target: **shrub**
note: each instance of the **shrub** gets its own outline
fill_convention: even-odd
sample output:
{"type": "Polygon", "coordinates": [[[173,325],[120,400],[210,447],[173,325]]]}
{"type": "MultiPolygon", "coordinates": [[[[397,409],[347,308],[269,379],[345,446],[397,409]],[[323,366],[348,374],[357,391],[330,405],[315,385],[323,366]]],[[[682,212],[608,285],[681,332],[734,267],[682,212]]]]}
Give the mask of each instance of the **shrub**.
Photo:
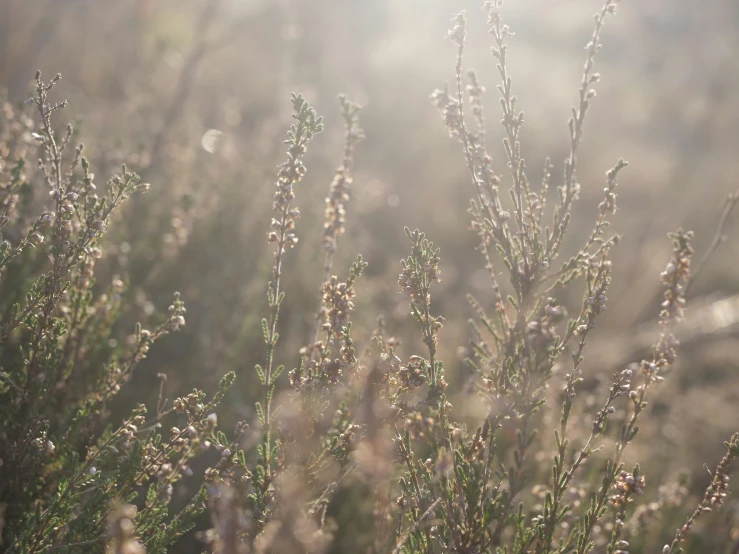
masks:
{"type": "Polygon", "coordinates": [[[204,489],[180,512],[169,516],[167,509],[174,483],[190,471],[187,461],[203,450],[216,421],[213,411],[233,378],[232,373],[223,378],[221,390],[210,400],[199,390],[168,405],[163,398],[167,376],[161,375],[160,401],[151,414],[144,405],[137,406],[119,427],[109,422],[108,405],[156,341],[184,324],[185,307],[178,294],[156,326],[149,330],[137,325],[132,335],[122,335],[116,326],[121,313],[120,298],[124,283],[117,278],[100,292],[95,292],[95,262],[105,247],[104,235],[116,211],[132,195],[150,188],[125,167],[99,190],[81,144],[72,150],[73,128],[58,136],[52,125],[52,117],[66,102],[51,103],[50,95],[61,75],[46,83],[37,72],[35,96],[28,100],[35,105],[39,125],[6,105],[2,154],[7,168],[2,183],[4,241],[1,246],[2,298],[0,401],[0,488],[5,544],[8,552],[87,551],[102,550],[109,535],[108,524],[119,535],[134,535],[152,551],[162,551],[192,526],[195,516],[203,509],[204,489]],[[143,489],[147,493],[132,527],[119,524],[130,509],[114,506],[137,498],[143,489]],[[36,148],[39,152],[39,166],[27,176],[26,158],[36,148]],[[39,214],[37,208],[47,204],[37,189],[46,185],[51,205],[39,214]],[[178,424],[163,435],[159,428],[175,417],[178,424]]]}
{"type": "MultiPolygon", "coordinates": [[[[442,254],[424,231],[405,229],[411,252],[401,263],[398,286],[406,297],[424,349],[413,354],[388,335],[382,318],[363,349],[355,344],[351,321],[357,284],[367,265],[360,255],[340,279],[333,260],[349,211],[355,148],[364,135],[359,124],[360,106],[340,96],[345,132],[343,156],[327,195],[322,242],[324,261],[318,309],[293,369],[276,364],[286,257],[298,242],[296,192],[306,172],[303,159],[309,144],[323,129],[323,121],[301,95],[292,95],[293,121],[286,136],[287,158],[278,169],[268,241],[275,248],[262,331],[266,359],[254,368],[261,388],[254,421],[239,422],[231,434],[217,429],[216,408],[237,376],[228,372],[210,401],[201,390],[166,404],[166,376],[161,375],[159,400],[151,416],[142,404],[118,427],[110,423],[106,407],[156,340],[184,325],[185,308],[178,296],[150,332],[139,325],[129,338],[119,334],[121,280],[102,293],[94,286],[94,261],[105,247],[104,234],[116,209],[132,194],[149,188],[125,167],[108,182],[100,199],[81,146],[69,153],[73,129],[58,137],[51,127],[51,114],[63,106],[47,99],[58,77],[45,84],[38,74],[35,103],[41,127],[7,108],[1,155],[11,167],[3,173],[2,309],[0,491],[8,552],[163,552],[194,525],[207,503],[213,524],[197,536],[215,552],[323,552],[335,541],[369,552],[621,553],[652,548],[656,537],[665,553],[681,552],[698,517],[722,505],[727,494],[730,464],[739,454],[739,432],[730,438],[702,499],[691,515],[680,510],[687,493],[683,481],[661,490],[657,501],[638,502],[647,487],[645,473],[627,454],[647,413],[647,401],[669,375],[677,355],[675,328],[682,318],[690,285],[720,241],[715,241],[693,271],[692,232],[679,229],[670,235],[673,253],[660,278],[665,292],[658,316],[660,332],[649,357],[611,375],[596,406],[582,401],[583,366],[588,338],[606,311],[612,268],[610,254],[620,237],[608,233],[610,216],[616,211],[618,176],[628,164],[620,159],[607,173],[593,228],[572,257],[563,260],[572,208],[580,190],[576,168],[586,120],[599,76],[593,69],[605,21],[616,11],[617,0],[606,0],[596,19],[569,128],[569,150],[558,187],[548,160],[538,188],[529,179],[519,139],[524,115],[518,111],[506,59],[509,30],[502,20],[502,0],[484,5],[499,73],[507,188],[488,149],[482,86],[474,72],[463,72],[467,29],[464,14],[456,15],[448,37],[458,50],[453,84],[430,95],[451,137],[460,144],[472,187],[469,217],[490,282],[489,298],[468,297],[474,313],[465,359],[466,372],[450,384],[438,349],[445,321],[433,304],[442,254]],[[219,459],[205,471],[204,485],[180,512],[169,514],[173,485],[191,472],[189,460],[213,447],[219,459]],[[45,181],[51,192],[51,208],[35,216],[42,204],[31,181],[45,181]],[[34,145],[42,151],[38,169],[27,180],[24,159],[34,145]],[[356,535],[341,526],[345,511],[360,520],[356,535]],[[580,304],[568,307],[562,299],[574,289],[582,292],[580,304]],[[159,431],[170,420],[169,434],[159,431]]],[[[737,197],[729,198],[718,236],[737,197]]]]}

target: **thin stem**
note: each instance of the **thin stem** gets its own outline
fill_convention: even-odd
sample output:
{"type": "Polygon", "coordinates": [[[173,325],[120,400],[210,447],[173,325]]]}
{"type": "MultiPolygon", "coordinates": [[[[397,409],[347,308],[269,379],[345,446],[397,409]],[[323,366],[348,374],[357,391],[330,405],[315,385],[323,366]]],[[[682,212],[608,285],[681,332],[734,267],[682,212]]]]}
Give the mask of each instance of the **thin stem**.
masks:
{"type": "Polygon", "coordinates": [[[739,191],[735,191],[726,198],[713,240],[700,260],[693,271],[691,277],[686,286],[686,293],[692,284],[705,267],[707,263],[721,244],[727,239],[724,233],[726,227],[728,223],[729,218],[734,207],[739,200],[739,191]]]}
{"type": "Polygon", "coordinates": [[[614,13],[617,0],[605,0],[603,7],[595,17],[595,25],[591,39],[587,46],[587,54],[580,88],[578,92],[579,100],[578,106],[572,110],[573,115],[569,122],[570,140],[570,152],[565,162],[565,174],[564,185],[560,190],[560,204],[555,210],[551,241],[547,244],[545,258],[552,259],[556,253],[564,232],[564,221],[568,214],[573,200],[577,193],[576,178],[577,155],[583,132],[583,124],[594,94],[590,86],[599,80],[599,76],[593,72],[595,57],[600,48],[600,36],[605,18],[609,14],[614,13]]]}

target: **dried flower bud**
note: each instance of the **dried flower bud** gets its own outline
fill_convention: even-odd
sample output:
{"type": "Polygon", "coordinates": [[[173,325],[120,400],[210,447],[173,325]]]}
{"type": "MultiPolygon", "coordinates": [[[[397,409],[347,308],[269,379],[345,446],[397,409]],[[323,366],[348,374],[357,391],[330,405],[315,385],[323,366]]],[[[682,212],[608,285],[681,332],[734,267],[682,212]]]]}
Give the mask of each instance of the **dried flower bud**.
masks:
{"type": "Polygon", "coordinates": [[[41,225],[47,228],[50,227],[54,220],[54,214],[50,212],[46,212],[41,216],[40,221],[41,225]]]}

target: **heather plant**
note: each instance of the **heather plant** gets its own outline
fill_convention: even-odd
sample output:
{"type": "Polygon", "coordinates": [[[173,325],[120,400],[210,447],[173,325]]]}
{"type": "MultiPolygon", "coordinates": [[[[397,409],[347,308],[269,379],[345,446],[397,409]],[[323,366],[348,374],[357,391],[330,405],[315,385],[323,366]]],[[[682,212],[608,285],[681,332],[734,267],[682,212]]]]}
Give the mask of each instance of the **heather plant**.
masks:
{"type": "MultiPolygon", "coordinates": [[[[434,313],[431,291],[441,278],[440,251],[423,231],[406,229],[412,253],[402,262],[398,285],[407,297],[425,352],[407,355],[380,325],[360,356],[349,331],[355,282],[364,266],[359,259],[344,283],[330,273],[336,237],[329,236],[320,321],[302,352],[299,366],[288,374],[295,393],[285,395],[277,408],[257,406],[257,457],[250,463],[248,449],[239,449],[246,423],[232,443],[221,437],[222,459],[219,469],[210,473],[214,527],[208,537],[217,552],[312,552],[325,550],[336,528],[326,519],[332,495],[353,471],[374,491],[373,525],[365,547],[374,552],[414,552],[627,553],[641,538],[627,522],[637,515],[637,499],[648,486],[639,465],[627,464],[626,451],[637,435],[649,398],[670,373],[678,344],[673,331],[683,316],[686,293],[691,282],[692,233],[681,229],[671,234],[673,256],[660,276],[665,291],[659,318],[661,332],[650,357],[614,373],[599,407],[578,406],[587,339],[606,309],[612,269],[609,253],[619,242],[619,235],[608,235],[609,218],[616,210],[618,175],[629,164],[621,159],[608,172],[594,227],[574,256],[561,260],[572,208],[581,188],[576,171],[586,115],[595,97],[594,85],[600,80],[593,68],[604,23],[616,10],[616,0],[607,0],[595,18],[576,105],[569,123],[569,149],[560,186],[551,194],[553,164],[546,160],[541,187],[535,188],[529,180],[519,139],[524,115],[518,111],[507,64],[507,40],[513,35],[503,20],[500,0],[484,4],[500,81],[504,153],[511,185],[504,195],[502,175],[496,172],[486,139],[483,88],[474,72],[463,73],[466,21],[463,13],[455,17],[449,39],[458,47],[454,86],[431,94],[451,136],[460,142],[474,194],[468,211],[490,279],[491,302],[469,297],[476,314],[466,360],[468,371],[462,391],[450,391],[437,347],[443,336],[443,317],[434,313]],[[583,299],[572,315],[558,298],[580,285],[583,299]],[[560,412],[559,423],[546,431],[546,412],[560,412]],[[583,432],[572,420],[590,417],[591,428],[583,432]],[[469,102],[475,130],[468,125],[465,102],[469,102]],[[456,417],[453,402],[468,406],[456,417]]],[[[291,177],[288,189],[281,166],[274,208],[284,216],[273,221],[270,241],[277,243],[276,264],[268,295],[271,316],[263,324],[268,353],[267,370],[256,367],[270,407],[275,389],[272,362],[275,342],[276,292],[284,253],[294,229],[281,199],[298,179],[291,177]]],[[[738,454],[736,434],[730,441],[702,502],[662,551],[678,552],[697,517],[722,503],[727,488],[729,463],[738,454]]],[[[348,118],[345,157],[329,195],[324,238],[336,221],[336,183],[345,178],[352,145],[353,120],[348,118]]],[[[312,116],[301,120],[301,106],[296,105],[297,124],[288,133],[288,169],[293,162],[296,136],[310,136],[312,116]]]]}
{"type": "MultiPolygon", "coordinates": [[[[226,373],[212,398],[197,390],[170,403],[166,400],[167,376],[160,373],[156,406],[138,405],[120,425],[111,420],[110,403],[157,340],[185,325],[185,307],[178,293],[168,311],[126,336],[122,278],[103,287],[95,282],[95,261],[106,253],[105,233],[127,198],[150,188],[124,166],[99,193],[81,145],[72,150],[73,128],[58,136],[50,118],[64,103],[50,104],[49,95],[59,77],[46,84],[37,74],[34,103],[39,124],[7,105],[0,133],[2,216],[0,323],[0,516],[3,546],[9,552],[164,552],[209,512],[210,524],[197,530],[197,539],[214,553],[335,551],[339,540],[355,551],[405,553],[624,553],[647,551],[656,532],[662,553],[702,550],[690,539],[700,520],[726,502],[732,461],[739,455],[739,432],[731,437],[703,495],[692,511],[683,508],[691,496],[683,478],[650,491],[651,475],[631,456],[652,399],[672,372],[679,349],[676,330],[684,316],[690,285],[722,240],[723,228],[737,197],[729,197],[714,240],[698,263],[693,265],[693,233],[681,228],[670,234],[671,256],[659,278],[663,288],[658,335],[648,356],[609,375],[587,375],[584,360],[600,360],[589,341],[607,312],[617,235],[608,232],[617,205],[618,179],[628,163],[619,159],[608,172],[590,233],[574,237],[569,225],[581,188],[578,160],[599,74],[594,70],[604,25],[616,11],[618,0],[606,0],[596,17],[569,126],[569,148],[558,179],[553,161],[545,160],[540,185],[534,185],[521,148],[524,118],[518,107],[506,56],[512,32],[503,21],[502,0],[483,5],[499,78],[503,163],[496,162],[488,131],[482,79],[464,67],[468,23],[463,12],[454,17],[448,37],[457,50],[453,84],[430,94],[450,137],[459,144],[470,185],[469,224],[490,282],[486,295],[468,296],[472,314],[462,370],[455,373],[444,363],[445,319],[438,311],[438,284],[442,279],[442,251],[434,242],[434,229],[405,229],[409,253],[399,264],[398,289],[406,300],[420,350],[393,337],[380,313],[371,337],[354,336],[352,320],[367,262],[360,256],[347,268],[334,268],[340,238],[351,219],[355,151],[363,138],[359,105],[338,97],[345,131],[341,161],[328,188],[320,245],[322,256],[318,309],[307,314],[301,350],[289,353],[279,335],[289,291],[285,281],[293,248],[298,245],[299,196],[306,173],[305,154],[325,124],[302,95],[292,95],[293,121],[286,134],[286,158],[277,170],[267,242],[274,250],[261,326],[263,363],[226,373]],[[233,383],[251,383],[258,382],[253,419],[219,430],[216,409],[233,383]],[[198,490],[178,511],[171,508],[174,488],[210,460],[198,490]],[[344,511],[363,521],[355,537],[339,525],[344,511]],[[25,164],[36,148],[41,154],[33,172],[25,164]]],[[[718,544],[729,553],[734,536],[718,544]]]]}
{"type": "Polygon", "coordinates": [[[185,324],[185,306],[177,293],[168,309],[149,330],[138,324],[130,335],[116,327],[122,313],[121,294],[125,284],[119,277],[106,286],[95,286],[95,261],[105,253],[105,232],[121,206],[133,195],[150,188],[125,167],[98,189],[81,144],[73,148],[74,131],[71,125],[60,135],[55,129],[51,119],[67,102],[52,102],[51,94],[61,75],[46,83],[37,72],[35,94],[26,102],[34,106],[38,123],[6,103],[0,145],[4,165],[1,190],[3,206],[0,264],[2,295],[0,334],[0,508],[4,552],[102,551],[109,538],[136,535],[137,541],[118,540],[119,552],[162,551],[190,528],[204,506],[205,490],[201,490],[179,513],[168,514],[174,483],[191,472],[189,460],[204,449],[217,421],[213,411],[233,379],[233,373],[225,376],[218,392],[209,400],[201,390],[170,403],[165,400],[166,376],[162,373],[159,400],[152,410],[140,403],[122,423],[110,420],[109,405],[155,342],[185,324]],[[36,154],[39,163],[31,170],[26,161],[36,154]],[[175,424],[165,434],[160,429],[167,422],[175,424]],[[129,503],[141,496],[138,511],[129,503]]]}

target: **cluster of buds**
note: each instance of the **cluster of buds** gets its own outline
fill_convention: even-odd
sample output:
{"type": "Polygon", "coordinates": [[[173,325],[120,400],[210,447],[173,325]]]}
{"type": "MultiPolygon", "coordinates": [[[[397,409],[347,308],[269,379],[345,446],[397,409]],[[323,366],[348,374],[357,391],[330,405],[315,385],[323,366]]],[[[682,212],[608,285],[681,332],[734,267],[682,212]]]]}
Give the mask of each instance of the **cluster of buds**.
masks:
{"type": "Polygon", "coordinates": [[[401,495],[397,497],[395,501],[395,505],[401,512],[407,509],[410,503],[407,496],[405,494],[401,494],[401,495]]]}
{"type": "MultiPolygon", "coordinates": [[[[145,358],[151,346],[157,337],[156,335],[147,329],[139,329],[137,326],[137,331],[134,336],[134,341],[136,348],[134,355],[134,361],[138,362],[145,358]]],[[[117,368],[113,371],[116,383],[119,386],[121,370],[117,368]]]]}
{"type": "Polygon", "coordinates": [[[210,467],[205,470],[204,474],[204,478],[205,482],[209,485],[209,488],[213,486],[220,481],[222,477],[220,471],[214,467],[210,467]]]}
{"type": "Polygon", "coordinates": [[[604,215],[607,213],[613,214],[617,211],[616,200],[617,173],[629,164],[622,159],[620,159],[617,164],[606,173],[607,179],[607,185],[604,189],[604,199],[599,205],[600,212],[604,215]]]}
{"type": "Polygon", "coordinates": [[[721,507],[727,495],[729,480],[729,465],[739,454],[739,433],[735,433],[729,441],[725,443],[728,449],[727,453],[718,465],[711,484],[706,492],[706,496],[710,504],[715,508],[721,507]]]}
{"type": "MultiPolygon", "coordinates": [[[[127,376],[123,374],[123,370],[119,367],[114,366],[107,372],[107,381],[108,389],[111,394],[116,394],[120,391],[121,385],[126,379],[127,376]]],[[[148,350],[148,346],[144,347],[143,346],[137,349],[137,353],[136,358],[145,355],[145,350],[148,350]]],[[[148,333],[148,331],[141,331],[144,332],[148,333]]]]}
{"type": "MultiPolygon", "coordinates": [[[[307,390],[312,386],[312,379],[309,383],[309,372],[303,373],[304,368],[302,364],[299,368],[293,368],[288,373],[288,379],[291,386],[297,391],[307,392],[307,390]]],[[[300,352],[301,356],[305,359],[307,356],[308,349],[304,347],[300,352]]],[[[313,367],[317,367],[316,361],[309,365],[313,367]]]]}
{"type": "Polygon", "coordinates": [[[46,438],[45,432],[44,436],[35,438],[31,443],[38,452],[42,452],[48,455],[53,455],[56,449],[56,448],[52,441],[46,438]]]}
{"type": "Polygon", "coordinates": [[[345,205],[349,198],[349,188],[352,182],[352,178],[348,174],[348,170],[345,166],[341,166],[337,171],[331,184],[329,193],[326,199],[325,219],[322,240],[322,249],[328,253],[333,253],[336,248],[336,238],[345,232],[345,216],[346,212],[345,205]]]}
{"type": "Polygon", "coordinates": [[[186,310],[184,303],[180,298],[180,295],[177,291],[174,296],[174,301],[168,308],[168,327],[170,331],[177,331],[181,327],[185,325],[185,319],[184,317],[186,310]]]}
{"type": "Polygon", "coordinates": [[[440,281],[440,272],[438,266],[439,260],[435,259],[428,262],[421,267],[415,266],[411,264],[403,263],[403,268],[398,280],[398,284],[402,291],[410,295],[414,302],[424,302],[426,298],[426,283],[434,281],[440,281]]]}
{"type": "MultiPolygon", "coordinates": [[[[613,554],[629,554],[627,549],[629,546],[629,542],[625,540],[619,540],[615,542],[616,551],[614,549],[613,554]]],[[[623,526],[623,522],[619,519],[616,524],[623,526]]]]}
{"type": "Polygon", "coordinates": [[[107,223],[102,220],[95,220],[90,223],[91,236],[96,236],[104,232],[107,228],[107,223]]]}
{"type": "Polygon", "coordinates": [[[345,364],[343,360],[336,358],[332,358],[327,355],[328,349],[326,343],[322,341],[317,341],[314,345],[314,351],[317,355],[316,359],[308,359],[309,351],[307,347],[301,348],[300,353],[303,358],[304,365],[298,368],[290,370],[288,376],[291,386],[297,390],[306,393],[329,384],[335,384],[339,382],[345,364]]]}
{"type": "Polygon", "coordinates": [[[439,111],[443,119],[449,133],[450,137],[461,137],[464,126],[463,116],[458,99],[455,98],[449,94],[448,86],[443,89],[437,89],[433,91],[430,98],[439,111]]]}
{"type": "MultiPolygon", "coordinates": [[[[84,189],[80,189],[88,205],[86,210],[87,214],[86,225],[87,225],[86,238],[90,240],[102,234],[108,227],[107,219],[112,209],[117,207],[122,201],[134,193],[148,190],[149,184],[137,184],[140,177],[133,172],[129,172],[125,164],[122,165],[123,176],[115,175],[108,181],[109,190],[113,200],[110,204],[100,200],[96,192],[97,187],[93,182],[94,174],[89,172],[89,162],[82,156],[81,162],[84,173],[84,178],[81,184],[84,185],[84,189]]],[[[68,192],[67,197],[71,194],[75,194],[75,199],[77,198],[76,193],[68,192]]],[[[62,207],[63,216],[67,210],[62,207]]]]}
{"type": "Polygon", "coordinates": [[[302,368],[291,372],[291,383],[299,388],[305,388],[309,381],[317,381],[323,384],[337,384],[345,367],[356,368],[356,352],[349,331],[351,327],[350,314],[355,308],[353,300],[356,295],[354,285],[367,265],[360,256],[352,265],[347,280],[341,283],[336,275],[332,275],[323,285],[321,291],[321,307],[317,316],[313,339],[317,339],[320,330],[326,334],[325,340],[313,340],[312,345],[301,348],[300,353],[307,370],[306,377],[302,377],[302,368]],[[333,345],[339,349],[340,357],[331,357],[333,345]],[[323,319],[322,325],[317,324],[323,319]]]}
{"type": "Polygon", "coordinates": [[[321,373],[325,379],[330,384],[337,384],[342,374],[343,362],[339,359],[323,359],[320,365],[321,369],[321,373]]]}
{"type": "Polygon", "coordinates": [[[71,191],[66,193],[60,188],[54,188],[49,193],[52,199],[56,201],[57,211],[61,219],[59,227],[62,238],[68,238],[73,230],[73,225],[72,218],[76,210],[74,204],[78,197],[77,193],[71,191]]]}
{"type": "MultiPolygon", "coordinates": [[[[600,314],[606,310],[607,298],[604,291],[599,289],[595,293],[594,295],[588,297],[585,302],[589,309],[592,314],[596,316],[600,314]]],[[[602,284],[600,288],[605,287],[605,284],[602,284]]]]}
{"type": "Polygon", "coordinates": [[[655,348],[654,357],[659,368],[670,365],[674,362],[676,354],[675,349],[678,344],[676,337],[671,333],[671,326],[683,319],[685,303],[685,295],[691,276],[690,268],[693,251],[690,242],[693,236],[692,232],[681,229],[670,235],[673,240],[673,256],[660,276],[662,281],[666,288],[659,318],[662,329],[662,334],[655,348]]]}
{"type": "Polygon", "coordinates": [[[268,242],[273,243],[283,243],[283,250],[285,245],[292,248],[298,243],[298,236],[293,232],[295,228],[295,222],[300,216],[300,212],[298,208],[293,208],[288,210],[281,220],[272,218],[270,226],[271,230],[268,234],[268,242]]]}
{"type": "Polygon", "coordinates": [[[635,494],[639,495],[643,493],[645,485],[645,477],[642,475],[635,475],[622,470],[617,477],[613,485],[616,493],[610,497],[611,503],[615,506],[621,506],[629,502],[631,496],[635,494]]]}
{"type": "Polygon", "coordinates": [[[399,368],[397,375],[400,385],[407,390],[412,391],[417,389],[426,383],[429,364],[425,359],[417,355],[413,355],[407,364],[399,368]]]}
{"type": "Polygon", "coordinates": [[[306,172],[306,168],[301,159],[306,151],[308,141],[316,134],[323,130],[322,120],[300,95],[293,95],[292,101],[295,112],[293,116],[297,122],[291,126],[288,132],[288,141],[287,160],[280,165],[278,172],[273,204],[273,209],[279,216],[272,220],[272,229],[268,234],[269,242],[278,244],[278,254],[282,253],[286,246],[291,247],[297,245],[298,239],[294,232],[295,221],[300,215],[298,208],[291,208],[291,203],[295,196],[293,186],[301,181],[306,172]]]}
{"type": "Polygon", "coordinates": [[[607,14],[615,14],[617,10],[617,3],[621,0],[610,0],[606,3],[605,10],[607,14]]]}
{"type": "Polygon", "coordinates": [[[349,191],[352,183],[351,170],[355,145],[364,138],[363,130],[358,126],[358,113],[362,107],[349,101],[344,95],[340,95],[339,99],[345,126],[344,151],[342,165],[337,169],[326,200],[325,219],[322,240],[322,248],[329,254],[333,254],[336,248],[336,240],[344,231],[346,208],[346,204],[349,199],[349,191]]]}
{"type": "Polygon", "coordinates": [[[59,203],[60,212],[65,215],[70,215],[75,213],[75,209],[74,204],[79,196],[76,192],[70,191],[65,194],[64,195],[61,189],[56,188],[49,192],[51,197],[59,203]]]}
{"type": "Polygon", "coordinates": [[[337,338],[342,338],[344,327],[348,324],[350,314],[354,309],[355,290],[351,283],[339,282],[337,276],[331,276],[329,280],[323,285],[322,295],[322,299],[324,307],[325,323],[322,325],[322,329],[337,338]]]}
{"type": "Polygon", "coordinates": [[[358,441],[360,437],[359,433],[360,429],[359,425],[355,424],[349,424],[339,436],[342,443],[347,446],[355,446],[358,441]]]}
{"type": "Polygon", "coordinates": [[[138,425],[131,420],[131,421],[122,427],[121,435],[123,442],[123,447],[128,450],[130,449],[132,444],[136,439],[136,435],[138,432],[138,425]]]}
{"type": "Polygon", "coordinates": [[[463,11],[452,18],[453,27],[448,31],[447,37],[459,47],[463,47],[466,34],[466,23],[463,11]]]}
{"type": "Polygon", "coordinates": [[[202,391],[195,391],[182,398],[176,398],[173,404],[176,412],[185,414],[196,417],[202,415],[205,408],[203,402],[205,395],[202,391]]]}
{"type": "MultiPolygon", "coordinates": [[[[665,365],[665,359],[659,359],[656,361],[642,360],[639,367],[640,367],[641,371],[645,378],[645,382],[656,382],[658,383],[664,381],[664,377],[658,374],[658,370],[665,365]]],[[[636,399],[637,395],[640,395],[644,385],[640,385],[636,390],[632,392],[631,396],[632,400],[636,399]]]]}
{"type": "Polygon", "coordinates": [[[188,425],[187,427],[181,430],[179,427],[173,427],[170,429],[171,441],[173,447],[177,450],[181,450],[186,445],[188,441],[187,439],[196,437],[198,433],[197,429],[192,425],[188,425]]]}
{"type": "Polygon", "coordinates": [[[277,190],[274,197],[274,210],[280,212],[284,210],[295,197],[293,185],[297,183],[302,179],[306,172],[306,168],[301,159],[306,150],[305,145],[296,145],[294,144],[289,147],[288,152],[289,159],[281,164],[279,167],[277,178],[277,190]]]}
{"type": "Polygon", "coordinates": [[[97,205],[99,198],[96,192],[98,187],[94,183],[95,174],[89,171],[90,167],[87,158],[83,156],[81,159],[81,163],[84,175],[81,185],[85,188],[81,189],[86,202],[92,209],[97,205]]]}
{"type": "MultiPolygon", "coordinates": [[[[487,11],[488,15],[487,23],[492,29],[496,29],[500,27],[502,23],[502,16],[501,11],[503,2],[500,0],[487,0],[483,6],[483,10],[487,11]]],[[[506,38],[512,35],[509,33],[506,34],[506,38]]],[[[508,29],[506,25],[506,32],[508,29]]]]}
{"type": "Polygon", "coordinates": [[[50,228],[53,223],[55,219],[55,216],[53,212],[49,212],[47,211],[42,214],[39,219],[39,223],[42,228],[50,228]]]}
{"type": "Polygon", "coordinates": [[[672,235],[674,247],[673,256],[660,276],[663,284],[668,288],[664,295],[665,299],[662,305],[663,310],[660,315],[661,321],[680,320],[683,316],[685,288],[690,279],[690,269],[693,250],[690,243],[694,233],[679,230],[672,235]]]}
{"type": "Polygon", "coordinates": [[[730,479],[728,474],[724,474],[720,475],[717,475],[714,481],[715,484],[711,493],[710,502],[713,507],[716,508],[720,507],[723,503],[727,495],[729,480],[730,479]]]}
{"type": "Polygon", "coordinates": [[[488,153],[478,153],[478,160],[476,174],[485,187],[488,197],[487,202],[487,206],[495,216],[496,221],[503,222],[510,218],[510,214],[501,209],[498,193],[498,187],[500,184],[500,180],[493,167],[493,159],[488,153]]]}
{"type": "Polygon", "coordinates": [[[56,447],[48,437],[48,432],[49,426],[48,421],[41,418],[34,418],[34,419],[27,430],[22,448],[17,442],[13,447],[14,457],[23,457],[23,451],[30,446],[37,454],[50,456],[54,454],[56,447]]]}

